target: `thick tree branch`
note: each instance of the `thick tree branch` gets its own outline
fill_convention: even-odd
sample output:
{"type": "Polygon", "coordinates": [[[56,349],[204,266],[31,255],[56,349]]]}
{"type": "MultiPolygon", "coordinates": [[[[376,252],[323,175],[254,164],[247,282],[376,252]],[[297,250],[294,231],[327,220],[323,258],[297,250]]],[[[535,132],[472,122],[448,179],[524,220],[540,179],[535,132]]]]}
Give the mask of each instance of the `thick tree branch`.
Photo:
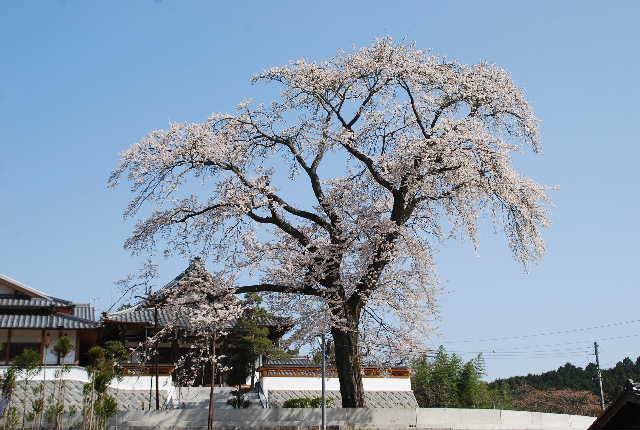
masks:
{"type": "Polygon", "coordinates": [[[238,294],[267,292],[276,293],[299,294],[313,296],[321,296],[321,291],[315,289],[311,287],[296,288],[278,284],[262,283],[252,285],[242,286],[235,289],[235,293],[238,294]]]}

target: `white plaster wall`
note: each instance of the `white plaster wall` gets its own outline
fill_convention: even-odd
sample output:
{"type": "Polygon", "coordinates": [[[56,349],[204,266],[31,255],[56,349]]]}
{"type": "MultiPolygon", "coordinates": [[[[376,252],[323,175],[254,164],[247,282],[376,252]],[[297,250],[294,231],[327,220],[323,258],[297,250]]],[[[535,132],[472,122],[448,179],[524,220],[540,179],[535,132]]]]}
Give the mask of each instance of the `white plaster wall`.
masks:
{"type": "Polygon", "coordinates": [[[363,388],[367,391],[411,391],[411,385],[410,378],[369,378],[365,377],[363,380],[363,388]]]}
{"type": "MultiPolygon", "coordinates": [[[[118,380],[114,380],[109,386],[113,388],[128,390],[148,390],[150,387],[155,388],[155,376],[125,376],[118,380]]],[[[89,382],[89,378],[85,368],[77,366],[70,366],[68,372],[63,373],[63,380],[70,380],[79,381],[85,383],[89,382]]],[[[40,369],[39,373],[30,379],[33,380],[52,380],[58,378],[62,366],[48,366],[44,369],[40,369]]],[[[159,383],[158,385],[160,390],[168,390],[173,388],[173,384],[170,376],[159,376],[159,383]]],[[[16,377],[17,381],[25,379],[24,373],[19,373],[16,377]]],[[[0,369],[0,374],[4,374],[9,367],[3,366],[0,369]]]]}
{"type": "MultiPolygon", "coordinates": [[[[264,377],[260,379],[265,394],[269,390],[321,390],[322,382],[322,378],[318,377],[264,377]]],[[[363,380],[363,388],[367,391],[411,391],[410,378],[364,378],[363,380]]],[[[337,391],[340,389],[338,378],[326,378],[325,381],[326,390],[337,391]]]]}

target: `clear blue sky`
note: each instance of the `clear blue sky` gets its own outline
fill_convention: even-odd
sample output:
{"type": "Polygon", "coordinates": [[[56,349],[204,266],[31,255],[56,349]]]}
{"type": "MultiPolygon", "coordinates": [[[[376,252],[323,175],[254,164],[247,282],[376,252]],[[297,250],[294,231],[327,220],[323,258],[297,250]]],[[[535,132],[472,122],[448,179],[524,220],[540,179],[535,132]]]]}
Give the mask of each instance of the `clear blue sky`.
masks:
{"type": "MultiPolygon", "coordinates": [[[[638,280],[639,205],[638,180],[640,104],[639,3],[635,1],[546,1],[529,2],[361,1],[339,2],[266,1],[240,2],[188,1],[3,1],[0,10],[0,272],[54,295],[85,302],[95,297],[99,306],[107,306],[114,295],[113,282],[140,265],[121,246],[132,226],[120,217],[129,197],[126,188],[107,190],[105,181],[120,152],[151,129],[165,127],[169,121],[202,120],[214,111],[227,111],[242,100],[264,91],[249,84],[249,77],[262,69],[302,57],[324,60],[340,48],[369,44],[374,38],[389,35],[470,64],[484,59],[506,67],[527,93],[542,121],[545,154],[517,158],[520,167],[541,183],[556,185],[553,225],[546,233],[549,251],[545,259],[526,274],[512,260],[502,238],[487,231],[477,254],[466,244],[449,242],[438,255],[439,272],[448,291],[442,298],[441,337],[456,351],[530,351],[505,359],[487,359],[489,378],[552,369],[567,361],[584,366],[589,359],[584,351],[594,340],[622,336],[627,338],[602,341],[602,360],[606,366],[625,356],[640,356],[640,321],[599,329],[507,340],[481,340],[533,334],[640,319],[638,280]]],[[[186,261],[162,260],[162,280],[168,280],[184,268],[186,261]]]]}

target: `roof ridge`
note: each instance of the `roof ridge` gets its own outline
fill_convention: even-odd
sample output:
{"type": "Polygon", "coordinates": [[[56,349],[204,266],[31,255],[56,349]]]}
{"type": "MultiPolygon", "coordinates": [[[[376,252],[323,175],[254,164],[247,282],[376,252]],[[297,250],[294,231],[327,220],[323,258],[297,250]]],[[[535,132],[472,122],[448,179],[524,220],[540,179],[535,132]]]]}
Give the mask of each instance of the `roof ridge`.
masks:
{"type": "Polygon", "coordinates": [[[41,298],[45,298],[50,299],[48,295],[41,291],[20,282],[6,275],[0,274],[0,279],[4,280],[4,281],[14,285],[15,286],[22,289],[35,294],[41,296],[41,298]]]}

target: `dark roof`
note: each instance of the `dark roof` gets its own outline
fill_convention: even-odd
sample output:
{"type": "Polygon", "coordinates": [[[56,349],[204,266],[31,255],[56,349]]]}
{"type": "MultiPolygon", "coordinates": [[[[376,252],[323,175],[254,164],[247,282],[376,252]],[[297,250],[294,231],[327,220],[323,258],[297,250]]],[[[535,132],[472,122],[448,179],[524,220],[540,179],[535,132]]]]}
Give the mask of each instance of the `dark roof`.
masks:
{"type": "Polygon", "coordinates": [[[287,359],[269,360],[264,364],[265,366],[276,367],[318,367],[318,364],[313,361],[307,357],[293,357],[287,359]]]}
{"type": "MultiPolygon", "coordinates": [[[[151,326],[155,325],[155,317],[153,308],[147,308],[137,305],[121,311],[103,314],[103,322],[129,323],[132,324],[142,324],[151,326]]],[[[158,324],[161,326],[167,325],[169,322],[173,321],[173,317],[169,311],[160,308],[158,311],[158,324]]],[[[182,326],[186,327],[186,321],[182,326]]]]}
{"type": "Polygon", "coordinates": [[[88,320],[95,321],[95,312],[93,307],[89,304],[75,304],[74,311],[74,316],[88,320]]]}
{"type": "Polygon", "coordinates": [[[55,298],[48,299],[37,297],[32,297],[20,295],[14,295],[0,294],[0,307],[51,307],[49,306],[65,307],[72,306],[70,302],[55,298]]]}
{"type": "Polygon", "coordinates": [[[99,327],[96,322],[70,315],[61,313],[56,313],[49,315],[28,315],[0,314],[0,328],[25,329],[55,329],[59,328],[68,329],[90,329],[99,327]]]}
{"type": "Polygon", "coordinates": [[[589,428],[589,430],[617,430],[636,429],[640,428],[640,383],[628,380],[622,392],[615,401],[610,404],[600,417],[599,416],[589,428]]]}
{"type": "MultiPolygon", "coordinates": [[[[201,258],[195,257],[191,262],[187,268],[167,284],[151,295],[152,297],[124,310],[104,314],[103,319],[106,322],[117,322],[135,324],[155,325],[154,311],[152,305],[153,301],[159,302],[163,300],[169,292],[175,288],[180,280],[195,266],[203,263],[201,258]]],[[[287,328],[293,324],[289,318],[266,314],[266,315],[256,315],[256,321],[260,326],[287,328]]],[[[158,311],[158,324],[162,326],[172,320],[170,313],[160,307],[158,311]]],[[[187,323],[183,322],[182,326],[186,327],[187,323]]]]}
{"type": "Polygon", "coordinates": [[[258,325],[269,327],[289,327],[293,325],[291,318],[277,316],[275,315],[269,314],[267,315],[256,315],[254,318],[258,325]]]}

